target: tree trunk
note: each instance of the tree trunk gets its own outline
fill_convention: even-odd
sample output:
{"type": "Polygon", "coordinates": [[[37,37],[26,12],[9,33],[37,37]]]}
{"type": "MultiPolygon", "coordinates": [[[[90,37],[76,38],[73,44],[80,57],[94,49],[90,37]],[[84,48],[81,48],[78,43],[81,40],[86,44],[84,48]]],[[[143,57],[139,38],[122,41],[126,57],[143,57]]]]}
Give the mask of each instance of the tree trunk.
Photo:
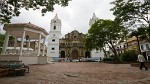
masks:
{"type": "Polygon", "coordinates": [[[126,42],[126,46],[127,44],[126,48],[128,51],[128,47],[127,36],[125,36],[126,42]]]}
{"type": "Polygon", "coordinates": [[[138,50],[140,54],[141,53],[140,46],[140,44],[138,36],[136,36],[138,46],[138,50]]]}
{"type": "Polygon", "coordinates": [[[102,48],[103,51],[106,58],[108,57],[106,52],[104,48],[102,48]]]}

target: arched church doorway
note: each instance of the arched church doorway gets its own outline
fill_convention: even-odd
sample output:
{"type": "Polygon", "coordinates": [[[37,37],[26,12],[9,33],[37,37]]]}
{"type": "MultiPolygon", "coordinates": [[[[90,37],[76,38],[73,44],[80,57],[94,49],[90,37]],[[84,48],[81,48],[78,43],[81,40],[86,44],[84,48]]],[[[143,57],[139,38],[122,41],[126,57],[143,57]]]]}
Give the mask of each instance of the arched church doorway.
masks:
{"type": "Polygon", "coordinates": [[[90,52],[88,51],[86,51],[85,54],[85,58],[91,58],[90,52]]]}
{"type": "Polygon", "coordinates": [[[73,50],[72,53],[72,59],[78,59],[78,51],[77,50],[73,50]]]}
{"type": "Polygon", "coordinates": [[[61,51],[61,56],[59,57],[64,58],[65,58],[65,51],[61,51]]]}

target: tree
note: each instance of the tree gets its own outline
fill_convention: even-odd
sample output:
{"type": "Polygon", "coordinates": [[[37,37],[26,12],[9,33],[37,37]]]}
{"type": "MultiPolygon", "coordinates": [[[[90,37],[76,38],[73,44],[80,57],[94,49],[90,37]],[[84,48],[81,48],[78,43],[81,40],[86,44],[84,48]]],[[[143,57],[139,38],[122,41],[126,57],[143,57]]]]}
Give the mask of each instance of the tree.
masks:
{"type": "Polygon", "coordinates": [[[92,50],[92,43],[91,45],[92,41],[92,38],[87,34],[86,34],[83,40],[85,50],[90,51],[92,50]]]}
{"type": "Polygon", "coordinates": [[[0,47],[4,46],[3,45],[3,43],[5,36],[3,34],[0,34],[0,47]]]}
{"type": "Polygon", "coordinates": [[[13,36],[9,36],[9,42],[8,43],[10,47],[13,47],[15,42],[15,38],[13,36]]]}
{"type": "Polygon", "coordinates": [[[130,27],[131,26],[139,24],[142,24],[146,26],[148,26],[149,30],[150,28],[150,1],[148,0],[142,1],[144,0],[116,0],[110,3],[114,5],[116,5],[110,10],[113,11],[113,15],[117,16],[116,17],[115,19],[116,19],[122,23],[122,24],[126,22],[129,23],[130,27]]]}
{"type": "Polygon", "coordinates": [[[1,0],[0,3],[0,23],[10,23],[10,19],[15,16],[19,16],[20,12],[21,7],[22,8],[26,8],[24,9],[29,10],[31,7],[33,10],[40,9],[41,9],[42,15],[45,15],[43,14],[49,11],[53,11],[54,9],[54,5],[57,4],[63,6],[67,6],[69,1],[71,0],[1,0]]]}
{"type": "Polygon", "coordinates": [[[138,46],[138,50],[141,54],[140,45],[139,38],[140,32],[135,30],[130,34],[131,37],[135,36],[137,41],[138,46]]]}
{"type": "Polygon", "coordinates": [[[139,27],[138,29],[134,30],[130,33],[129,37],[131,37],[135,36],[137,41],[138,46],[138,50],[141,54],[140,45],[140,40],[148,39],[147,38],[146,34],[147,36],[146,32],[147,34],[147,29],[143,27],[139,27]]]}
{"type": "MultiPolygon", "coordinates": [[[[101,49],[105,52],[104,53],[106,52],[104,48],[107,44],[112,51],[116,57],[116,61],[119,61],[118,56],[117,49],[116,51],[115,45],[117,44],[118,40],[120,40],[122,33],[121,35],[122,27],[118,25],[115,21],[109,20],[105,20],[101,19],[97,21],[91,26],[91,27],[88,31],[88,38],[84,38],[86,39],[90,39],[89,43],[91,43],[90,47],[91,45],[92,47],[90,48],[94,49],[98,49],[96,48],[101,49]]],[[[86,42],[88,43],[87,40],[86,42]]]]}

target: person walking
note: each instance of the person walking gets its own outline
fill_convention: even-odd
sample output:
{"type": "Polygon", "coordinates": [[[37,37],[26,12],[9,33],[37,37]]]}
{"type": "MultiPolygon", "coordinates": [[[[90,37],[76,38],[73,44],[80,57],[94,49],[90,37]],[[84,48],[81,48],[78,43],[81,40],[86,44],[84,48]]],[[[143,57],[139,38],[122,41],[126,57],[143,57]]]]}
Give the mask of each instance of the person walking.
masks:
{"type": "Polygon", "coordinates": [[[142,71],[143,66],[147,72],[148,69],[145,65],[145,58],[140,52],[138,56],[138,60],[140,63],[140,68],[142,71]]]}

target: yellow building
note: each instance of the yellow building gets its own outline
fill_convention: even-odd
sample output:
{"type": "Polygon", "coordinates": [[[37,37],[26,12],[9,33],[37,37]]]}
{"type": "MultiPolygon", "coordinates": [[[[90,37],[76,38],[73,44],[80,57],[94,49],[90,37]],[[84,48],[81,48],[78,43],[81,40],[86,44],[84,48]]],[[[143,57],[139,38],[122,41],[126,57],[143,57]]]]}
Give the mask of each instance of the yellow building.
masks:
{"type": "Polygon", "coordinates": [[[128,38],[127,42],[128,46],[128,50],[137,50],[138,52],[138,45],[137,40],[135,36],[131,37],[133,38],[128,38]]]}

